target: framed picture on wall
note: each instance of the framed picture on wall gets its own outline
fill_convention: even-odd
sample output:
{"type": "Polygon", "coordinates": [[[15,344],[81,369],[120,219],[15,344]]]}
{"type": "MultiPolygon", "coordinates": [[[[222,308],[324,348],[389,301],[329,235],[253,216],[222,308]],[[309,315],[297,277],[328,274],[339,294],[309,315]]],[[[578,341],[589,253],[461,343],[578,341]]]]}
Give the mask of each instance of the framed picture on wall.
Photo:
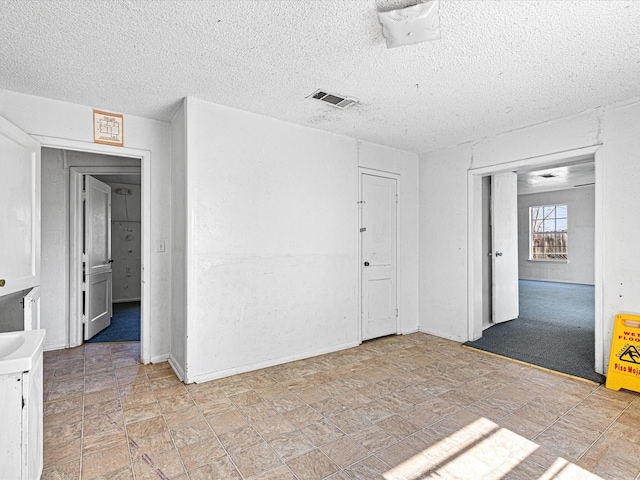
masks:
{"type": "Polygon", "coordinates": [[[123,115],[93,109],[94,135],[94,143],[106,144],[108,145],[123,146],[123,115]]]}

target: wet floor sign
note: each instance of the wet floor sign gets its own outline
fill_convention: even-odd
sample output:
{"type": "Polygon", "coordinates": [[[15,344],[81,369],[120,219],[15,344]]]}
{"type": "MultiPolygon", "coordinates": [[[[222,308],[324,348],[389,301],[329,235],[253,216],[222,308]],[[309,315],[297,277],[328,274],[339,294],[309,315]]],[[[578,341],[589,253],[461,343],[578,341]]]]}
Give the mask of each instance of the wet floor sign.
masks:
{"type": "Polygon", "coordinates": [[[636,315],[621,314],[616,315],[612,340],[611,351],[606,382],[606,387],[613,390],[618,390],[622,388],[638,392],[640,392],[640,316],[636,315]]]}

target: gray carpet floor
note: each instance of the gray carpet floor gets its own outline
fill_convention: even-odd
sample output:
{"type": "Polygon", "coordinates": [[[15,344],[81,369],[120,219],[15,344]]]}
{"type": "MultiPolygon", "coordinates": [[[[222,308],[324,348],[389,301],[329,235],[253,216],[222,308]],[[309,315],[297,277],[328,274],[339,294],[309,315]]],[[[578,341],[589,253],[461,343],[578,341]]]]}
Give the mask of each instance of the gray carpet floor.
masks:
{"type": "Polygon", "coordinates": [[[132,302],[117,303],[113,304],[113,314],[110,326],[99,333],[85,343],[125,342],[132,341],[140,341],[140,301],[132,302]]]}
{"type": "Polygon", "coordinates": [[[595,372],[594,331],[594,286],[586,285],[520,280],[520,316],[514,320],[495,325],[484,331],[481,339],[464,344],[468,346],[600,383],[604,382],[605,377],[595,372]]]}

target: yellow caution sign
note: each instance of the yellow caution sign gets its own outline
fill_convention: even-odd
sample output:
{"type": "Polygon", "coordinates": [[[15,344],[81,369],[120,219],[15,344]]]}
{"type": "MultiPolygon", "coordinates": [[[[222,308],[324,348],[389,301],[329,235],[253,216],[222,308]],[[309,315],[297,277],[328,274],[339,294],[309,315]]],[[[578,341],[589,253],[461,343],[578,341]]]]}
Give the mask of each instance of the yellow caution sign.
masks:
{"type": "Polygon", "coordinates": [[[613,390],[618,390],[622,388],[638,392],[640,392],[640,315],[617,314],[615,320],[608,370],[606,381],[606,387],[613,390]]]}

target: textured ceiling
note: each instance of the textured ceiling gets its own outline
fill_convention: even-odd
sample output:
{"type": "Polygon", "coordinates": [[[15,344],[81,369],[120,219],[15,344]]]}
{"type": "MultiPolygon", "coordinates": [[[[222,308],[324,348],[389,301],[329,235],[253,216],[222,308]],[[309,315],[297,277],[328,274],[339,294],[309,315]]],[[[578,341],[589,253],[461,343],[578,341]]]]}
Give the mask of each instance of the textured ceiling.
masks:
{"type": "Polygon", "coordinates": [[[418,3],[395,0],[172,1],[148,0],[57,1],[0,0],[0,88],[82,104],[115,112],[169,121],[180,99],[188,95],[295,123],[418,152],[426,151],[561,117],[613,102],[640,97],[640,1],[607,0],[587,1],[440,1],[441,40],[387,50],[376,12],[418,3]],[[360,99],[360,103],[343,111],[305,98],[319,88],[360,99]]]}

